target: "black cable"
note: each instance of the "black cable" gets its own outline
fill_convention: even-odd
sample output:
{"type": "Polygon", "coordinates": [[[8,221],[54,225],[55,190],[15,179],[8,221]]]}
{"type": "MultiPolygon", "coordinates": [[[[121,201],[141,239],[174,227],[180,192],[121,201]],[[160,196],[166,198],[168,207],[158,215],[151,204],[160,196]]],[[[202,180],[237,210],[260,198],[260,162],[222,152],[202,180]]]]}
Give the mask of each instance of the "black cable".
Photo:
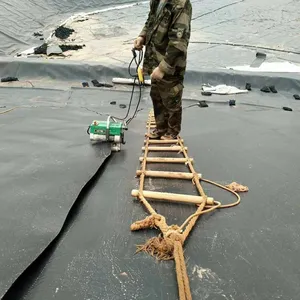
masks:
{"type": "Polygon", "coordinates": [[[121,118],[113,116],[110,116],[113,118],[117,120],[125,121],[129,114],[131,107],[134,93],[135,85],[136,77],[134,80],[133,87],[131,93],[131,95],[129,103],[127,112],[125,117],[121,118]]]}
{"type": "Polygon", "coordinates": [[[131,77],[134,78],[133,86],[132,88],[131,95],[129,103],[127,112],[125,117],[123,118],[112,116],[111,117],[117,120],[119,120],[124,121],[128,124],[132,121],[133,118],[135,118],[137,112],[140,104],[142,91],[141,88],[142,84],[139,79],[138,74],[138,70],[143,59],[143,52],[141,51],[139,51],[139,55],[138,60],[137,62],[136,55],[134,48],[132,51],[133,53],[133,57],[129,64],[128,68],[128,72],[131,77]],[[139,98],[135,111],[132,117],[130,118],[126,121],[125,120],[128,116],[131,109],[134,92],[135,88],[136,80],[138,80],[138,84],[140,89],[139,98]],[[136,64],[136,74],[132,74],[131,71],[131,67],[134,60],[136,64]]]}
{"type": "MultiPolygon", "coordinates": [[[[110,116],[116,120],[125,121],[127,126],[134,118],[139,110],[138,109],[141,101],[142,91],[142,84],[139,79],[138,72],[138,70],[143,59],[143,52],[139,50],[139,56],[137,61],[136,57],[136,53],[134,48],[132,51],[133,55],[133,57],[129,64],[128,68],[128,72],[130,76],[135,79],[134,80],[132,90],[127,112],[125,117],[121,118],[109,115],[110,114],[105,114],[105,115],[110,116]],[[132,102],[135,88],[136,80],[138,80],[139,89],[140,91],[139,95],[139,99],[135,110],[133,115],[126,122],[125,120],[128,116],[131,109],[132,102]],[[131,71],[131,67],[134,60],[136,64],[136,74],[132,74],[131,71]]],[[[96,111],[89,109],[85,107],[81,107],[96,113],[100,115],[104,115],[96,111]]],[[[87,134],[91,133],[90,132],[90,125],[87,130],[87,134]]]]}
{"type": "Polygon", "coordinates": [[[138,102],[136,106],[135,112],[134,112],[133,116],[126,121],[127,125],[128,124],[135,118],[136,114],[137,114],[141,99],[142,93],[142,83],[141,83],[139,78],[138,75],[138,69],[142,61],[143,57],[143,54],[140,50],[139,55],[139,59],[137,63],[136,61],[137,67],[136,71],[137,75],[138,76],[134,76],[135,79],[138,79],[139,85],[139,90],[140,90],[138,102]]]}
{"type": "Polygon", "coordinates": [[[197,104],[193,104],[185,107],[182,108],[184,109],[191,108],[192,107],[199,106],[199,101],[197,104]]]}
{"type": "Polygon", "coordinates": [[[140,88],[139,98],[135,111],[132,117],[127,120],[126,123],[128,124],[135,118],[138,111],[138,109],[140,104],[142,92],[141,88],[141,84],[139,81],[139,90],[140,88]]]}

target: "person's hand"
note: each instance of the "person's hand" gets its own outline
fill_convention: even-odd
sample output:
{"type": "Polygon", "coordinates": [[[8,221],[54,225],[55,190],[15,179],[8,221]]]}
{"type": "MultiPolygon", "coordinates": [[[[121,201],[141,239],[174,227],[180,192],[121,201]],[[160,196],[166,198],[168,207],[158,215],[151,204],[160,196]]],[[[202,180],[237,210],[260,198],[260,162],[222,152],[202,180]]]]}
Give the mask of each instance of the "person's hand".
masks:
{"type": "Polygon", "coordinates": [[[144,38],[142,37],[138,37],[134,42],[134,48],[137,50],[142,50],[144,42],[144,38]]]}
{"type": "Polygon", "coordinates": [[[163,78],[164,74],[160,69],[159,67],[156,67],[153,71],[151,75],[150,76],[151,79],[154,80],[161,80],[163,78]]]}

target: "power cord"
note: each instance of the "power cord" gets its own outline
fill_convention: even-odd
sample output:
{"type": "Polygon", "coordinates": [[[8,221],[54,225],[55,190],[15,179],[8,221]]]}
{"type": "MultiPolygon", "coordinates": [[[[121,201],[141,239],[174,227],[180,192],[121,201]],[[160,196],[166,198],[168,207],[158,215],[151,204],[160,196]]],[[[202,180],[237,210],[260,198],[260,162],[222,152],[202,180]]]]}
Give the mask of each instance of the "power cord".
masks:
{"type": "Polygon", "coordinates": [[[128,68],[128,72],[130,76],[134,79],[131,94],[130,101],[129,103],[127,112],[125,117],[123,118],[112,116],[111,117],[117,120],[125,121],[126,125],[127,125],[135,118],[138,111],[141,99],[142,93],[142,87],[143,83],[140,80],[138,74],[138,70],[142,62],[143,58],[143,51],[139,51],[138,60],[137,58],[136,49],[132,49],[133,58],[129,64],[128,68]],[[136,106],[136,108],[133,114],[130,118],[126,120],[129,114],[131,109],[134,92],[135,90],[136,80],[138,80],[139,90],[139,97],[138,102],[136,106]],[[133,63],[134,61],[136,64],[136,73],[134,74],[131,73],[131,67],[133,63]]]}
{"type": "MultiPolygon", "coordinates": [[[[96,113],[100,115],[105,115],[112,118],[114,120],[119,120],[124,122],[126,126],[136,117],[137,112],[141,111],[138,109],[141,101],[142,91],[142,85],[144,85],[140,80],[138,75],[138,71],[141,64],[143,60],[143,51],[139,50],[138,61],[137,58],[136,49],[132,49],[133,58],[132,59],[129,64],[128,68],[128,72],[130,76],[134,79],[130,100],[128,107],[128,109],[125,117],[123,118],[116,117],[108,114],[102,114],[96,111],[88,109],[89,108],[83,107],[83,108],[96,113]],[[136,80],[138,80],[139,90],[139,99],[135,110],[133,115],[129,118],[126,120],[129,114],[131,107],[135,88],[136,80]],[[131,67],[133,62],[137,63],[136,64],[136,74],[132,74],[131,71],[131,67]]],[[[90,134],[90,125],[87,130],[87,134],[90,134]]]]}

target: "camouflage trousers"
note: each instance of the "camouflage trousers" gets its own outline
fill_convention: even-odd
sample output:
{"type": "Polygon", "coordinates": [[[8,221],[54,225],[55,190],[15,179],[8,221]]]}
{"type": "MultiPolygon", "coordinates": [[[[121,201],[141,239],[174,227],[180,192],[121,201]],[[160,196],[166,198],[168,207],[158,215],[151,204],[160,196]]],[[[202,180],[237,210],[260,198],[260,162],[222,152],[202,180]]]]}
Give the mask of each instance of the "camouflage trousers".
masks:
{"type": "Polygon", "coordinates": [[[165,77],[161,80],[157,81],[152,81],[150,95],[152,100],[157,132],[161,135],[165,134],[177,136],[181,132],[182,112],[182,104],[183,84],[183,80],[176,78],[165,77]]]}

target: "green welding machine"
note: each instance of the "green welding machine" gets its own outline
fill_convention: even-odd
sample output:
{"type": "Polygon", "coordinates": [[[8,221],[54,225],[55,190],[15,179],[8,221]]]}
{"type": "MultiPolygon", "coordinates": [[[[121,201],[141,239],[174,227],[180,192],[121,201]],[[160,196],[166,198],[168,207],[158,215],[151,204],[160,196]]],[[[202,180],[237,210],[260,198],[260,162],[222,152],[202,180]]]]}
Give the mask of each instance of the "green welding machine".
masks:
{"type": "Polygon", "coordinates": [[[112,151],[120,151],[121,149],[121,144],[125,144],[124,135],[124,131],[129,129],[128,128],[125,122],[117,122],[113,117],[109,116],[106,121],[100,121],[94,120],[90,126],[89,125],[89,130],[90,140],[93,141],[106,142],[110,142],[112,151]]]}

